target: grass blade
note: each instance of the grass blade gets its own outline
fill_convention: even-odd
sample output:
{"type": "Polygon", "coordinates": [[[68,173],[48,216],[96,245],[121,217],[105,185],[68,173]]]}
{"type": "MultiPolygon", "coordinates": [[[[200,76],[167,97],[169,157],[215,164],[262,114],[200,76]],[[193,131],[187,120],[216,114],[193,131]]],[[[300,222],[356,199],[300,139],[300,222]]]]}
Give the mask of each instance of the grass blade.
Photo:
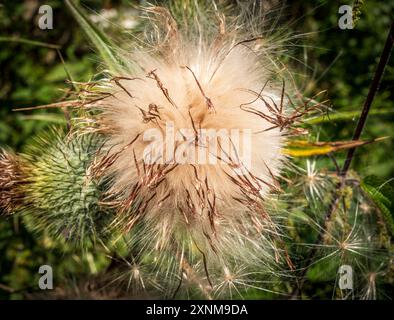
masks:
{"type": "Polygon", "coordinates": [[[71,0],[66,0],[65,2],[74,17],[81,26],[92,43],[96,48],[104,61],[109,70],[115,73],[118,71],[119,62],[116,57],[111,47],[111,43],[109,39],[99,30],[91,23],[83,11],[71,0]]]}
{"type": "Polygon", "coordinates": [[[59,49],[62,48],[58,45],[45,43],[43,42],[31,40],[23,38],[13,37],[8,37],[0,36],[0,42],[14,42],[27,44],[37,46],[43,47],[51,49],[59,49]]]}

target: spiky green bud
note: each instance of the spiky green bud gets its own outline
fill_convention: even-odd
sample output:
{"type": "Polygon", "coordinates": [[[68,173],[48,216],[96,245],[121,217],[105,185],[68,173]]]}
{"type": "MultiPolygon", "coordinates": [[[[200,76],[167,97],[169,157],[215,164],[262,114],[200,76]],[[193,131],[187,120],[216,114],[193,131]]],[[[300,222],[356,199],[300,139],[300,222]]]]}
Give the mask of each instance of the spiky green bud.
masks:
{"type": "Polygon", "coordinates": [[[98,137],[94,135],[86,135],[69,139],[58,131],[54,131],[38,138],[35,144],[31,146],[24,157],[28,163],[27,182],[25,188],[27,204],[24,210],[27,222],[34,230],[47,232],[51,236],[85,244],[96,240],[98,236],[103,235],[110,213],[100,205],[101,186],[100,182],[91,177],[88,170],[99,143],[98,137]]]}

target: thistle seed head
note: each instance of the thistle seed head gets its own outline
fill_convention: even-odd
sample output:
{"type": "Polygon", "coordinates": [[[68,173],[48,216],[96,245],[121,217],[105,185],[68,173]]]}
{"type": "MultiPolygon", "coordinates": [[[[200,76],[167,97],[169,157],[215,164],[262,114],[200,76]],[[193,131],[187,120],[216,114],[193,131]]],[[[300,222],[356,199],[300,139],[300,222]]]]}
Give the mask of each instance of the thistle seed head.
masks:
{"type": "Polygon", "coordinates": [[[83,98],[80,104],[84,115],[76,121],[77,133],[84,131],[101,133],[105,141],[90,169],[93,175],[110,181],[105,192],[105,199],[108,205],[117,207],[118,214],[112,225],[126,233],[142,230],[141,235],[133,240],[155,252],[169,250],[175,238],[176,246],[184,245],[181,235],[187,239],[186,247],[198,247],[207,259],[222,263],[225,256],[260,263],[261,259],[278,262],[283,254],[274,243],[280,232],[274,218],[267,210],[271,192],[280,190],[278,178],[286,160],[281,151],[287,136],[293,133],[293,127],[306,112],[315,108],[305,105],[295,106],[290,97],[296,95],[286,78],[274,63],[276,43],[270,44],[269,38],[257,34],[255,27],[249,29],[241,17],[227,17],[214,8],[204,16],[199,10],[187,12],[192,16],[187,23],[163,7],[148,7],[144,13],[147,20],[143,44],[124,55],[130,63],[120,66],[121,75],[112,75],[106,80],[84,85],[81,91],[83,98]],[[209,21],[217,21],[214,29],[209,21]]]}

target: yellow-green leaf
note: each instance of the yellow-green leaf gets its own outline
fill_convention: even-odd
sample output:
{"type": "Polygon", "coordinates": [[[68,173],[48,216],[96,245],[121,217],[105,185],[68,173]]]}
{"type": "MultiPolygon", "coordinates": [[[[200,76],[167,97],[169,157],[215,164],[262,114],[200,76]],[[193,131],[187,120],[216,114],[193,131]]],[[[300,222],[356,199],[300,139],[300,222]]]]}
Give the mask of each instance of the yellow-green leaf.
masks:
{"type": "Polygon", "coordinates": [[[338,151],[357,147],[377,141],[387,138],[388,137],[383,137],[372,140],[366,141],[359,140],[326,142],[311,142],[303,140],[292,140],[287,143],[287,147],[283,149],[283,153],[290,156],[297,157],[308,157],[312,156],[323,155],[338,151]]]}

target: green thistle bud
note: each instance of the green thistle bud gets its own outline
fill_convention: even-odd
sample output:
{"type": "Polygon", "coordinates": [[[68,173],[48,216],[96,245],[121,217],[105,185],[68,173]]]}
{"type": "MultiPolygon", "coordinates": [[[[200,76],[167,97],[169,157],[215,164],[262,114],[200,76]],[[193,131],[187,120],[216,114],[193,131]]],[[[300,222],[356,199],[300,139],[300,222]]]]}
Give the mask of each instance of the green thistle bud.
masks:
{"type": "Polygon", "coordinates": [[[56,238],[64,238],[72,242],[78,242],[84,245],[90,241],[95,241],[105,230],[106,223],[110,215],[108,211],[100,206],[100,182],[92,178],[88,170],[97,148],[99,141],[98,137],[93,135],[86,135],[69,139],[59,132],[55,132],[39,137],[34,145],[30,147],[25,157],[28,166],[27,177],[27,183],[25,189],[28,204],[24,210],[26,219],[29,226],[38,231],[45,231],[50,235],[56,238]]]}

